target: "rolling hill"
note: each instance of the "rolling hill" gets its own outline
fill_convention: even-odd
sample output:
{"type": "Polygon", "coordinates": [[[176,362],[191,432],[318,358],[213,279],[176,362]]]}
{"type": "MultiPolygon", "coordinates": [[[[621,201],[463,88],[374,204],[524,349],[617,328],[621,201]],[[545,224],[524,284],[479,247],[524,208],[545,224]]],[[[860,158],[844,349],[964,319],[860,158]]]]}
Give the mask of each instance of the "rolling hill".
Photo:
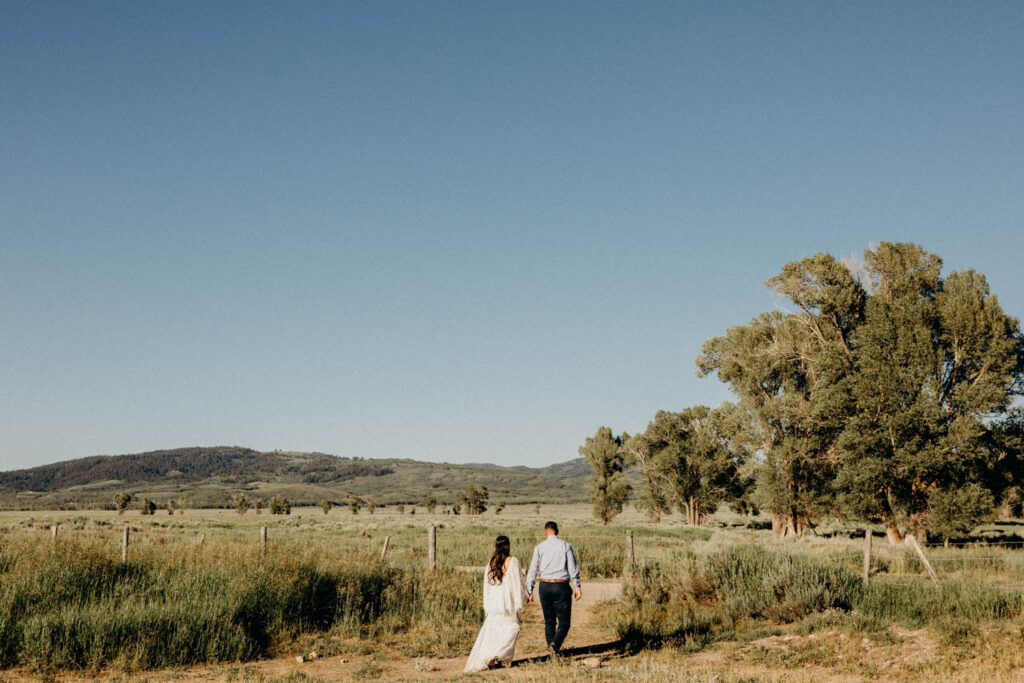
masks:
{"type": "Polygon", "coordinates": [[[313,504],[322,499],[342,502],[352,494],[372,497],[382,504],[414,503],[431,494],[443,504],[454,502],[456,491],[467,483],[487,486],[492,502],[522,503],[537,502],[579,502],[587,499],[585,480],[591,471],[581,458],[541,468],[509,467],[487,464],[446,464],[403,459],[377,459],[347,458],[327,454],[279,451],[262,452],[247,448],[222,446],[218,447],[193,447],[114,456],[101,455],[60,462],[28,469],[0,472],[0,509],[41,509],[109,507],[115,494],[123,491],[160,502],[185,497],[191,507],[221,507],[229,505],[230,494],[244,493],[252,497],[286,496],[294,505],[313,504]]]}

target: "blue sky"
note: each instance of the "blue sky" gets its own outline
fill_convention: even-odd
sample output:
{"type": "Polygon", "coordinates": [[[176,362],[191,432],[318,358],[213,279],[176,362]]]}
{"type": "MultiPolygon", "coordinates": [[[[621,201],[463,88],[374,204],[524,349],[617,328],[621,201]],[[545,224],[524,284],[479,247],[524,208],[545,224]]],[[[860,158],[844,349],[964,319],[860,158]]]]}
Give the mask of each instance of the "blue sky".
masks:
{"type": "Polygon", "coordinates": [[[845,257],[881,240],[912,240],[943,256],[949,269],[981,269],[1011,315],[1024,316],[1020,255],[1024,248],[1024,6],[1019,3],[596,3],[592,2],[52,3],[30,1],[0,4],[0,467],[8,469],[93,454],[218,444],[331,452],[340,455],[536,465],[565,460],[601,425],[632,432],[643,428],[656,410],[726,400],[729,394],[714,378],[696,379],[694,361],[703,341],[777,304],[762,283],[788,261],[824,250],[845,257]]]}

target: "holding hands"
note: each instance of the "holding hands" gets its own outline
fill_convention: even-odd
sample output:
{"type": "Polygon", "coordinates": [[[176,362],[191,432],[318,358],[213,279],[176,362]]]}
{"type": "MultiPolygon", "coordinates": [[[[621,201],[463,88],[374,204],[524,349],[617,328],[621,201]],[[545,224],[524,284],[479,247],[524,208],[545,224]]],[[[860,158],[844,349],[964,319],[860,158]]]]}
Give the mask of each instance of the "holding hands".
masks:
{"type": "MultiPolygon", "coordinates": [[[[582,594],[581,590],[577,588],[578,589],[574,589],[573,594],[574,599],[578,601],[582,598],[582,594]]],[[[533,595],[532,593],[526,596],[526,602],[530,604],[533,600],[533,595]]]]}

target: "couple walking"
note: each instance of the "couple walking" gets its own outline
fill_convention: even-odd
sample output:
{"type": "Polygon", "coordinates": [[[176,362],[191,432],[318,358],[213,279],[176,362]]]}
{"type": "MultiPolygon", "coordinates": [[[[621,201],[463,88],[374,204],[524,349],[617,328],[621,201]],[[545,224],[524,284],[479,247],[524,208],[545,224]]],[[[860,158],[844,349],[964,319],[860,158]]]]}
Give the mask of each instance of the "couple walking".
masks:
{"type": "Polygon", "coordinates": [[[545,525],[545,540],[534,548],[529,570],[524,585],[520,563],[511,553],[510,542],[506,536],[497,536],[493,556],[485,569],[483,595],[483,604],[486,617],[465,667],[466,673],[501,666],[510,667],[519,630],[519,612],[534,598],[534,582],[539,580],[538,596],[544,616],[546,641],[551,658],[556,660],[570,627],[572,599],[579,600],[582,596],[578,565],[571,545],[558,537],[558,526],[554,521],[545,525]]]}

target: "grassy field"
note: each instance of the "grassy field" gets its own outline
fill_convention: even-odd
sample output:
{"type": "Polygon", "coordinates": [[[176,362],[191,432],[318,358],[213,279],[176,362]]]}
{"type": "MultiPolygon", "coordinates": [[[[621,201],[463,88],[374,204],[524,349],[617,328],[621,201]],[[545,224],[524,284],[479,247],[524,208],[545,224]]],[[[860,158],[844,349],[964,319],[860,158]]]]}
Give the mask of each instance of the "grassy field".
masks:
{"type": "MultiPolygon", "coordinates": [[[[1024,678],[1020,617],[1024,615],[1024,550],[1000,542],[1014,526],[985,528],[986,542],[963,548],[925,548],[942,581],[935,589],[913,552],[875,538],[871,582],[862,584],[863,539],[838,526],[832,536],[779,542],[758,521],[721,512],[705,528],[689,529],[675,516],[654,526],[631,509],[606,527],[594,522],[586,505],[508,507],[501,515],[457,516],[387,508],[354,516],[346,509],[295,508],[290,516],[242,514],[224,510],[188,510],[182,515],[99,512],[0,512],[0,665],[13,676],[119,676],[180,677],[197,665],[221,662],[225,678],[254,679],[311,675],[301,671],[267,674],[243,662],[272,661],[312,650],[361,662],[345,675],[368,677],[403,659],[452,660],[467,654],[480,622],[478,574],[459,569],[484,565],[496,533],[507,533],[524,564],[547,519],[559,520],[563,536],[575,545],[586,581],[622,581],[622,598],[596,606],[594,638],[608,642],[599,671],[570,667],[557,675],[570,678],[678,680],[679,670],[690,671],[695,680],[865,680],[978,679],[967,674],[977,670],[993,681],[1024,678]],[[437,526],[438,570],[426,570],[428,525],[437,526]],[[637,565],[626,569],[626,529],[633,530],[637,565]],[[131,530],[128,564],[121,564],[121,533],[126,524],[131,530]],[[258,527],[268,526],[268,547],[261,553],[258,527]],[[379,559],[385,536],[390,538],[387,557],[379,559]]],[[[500,676],[542,681],[553,672],[545,662],[529,661],[500,676]]],[[[523,630],[540,628],[535,617],[523,630]]]]}

